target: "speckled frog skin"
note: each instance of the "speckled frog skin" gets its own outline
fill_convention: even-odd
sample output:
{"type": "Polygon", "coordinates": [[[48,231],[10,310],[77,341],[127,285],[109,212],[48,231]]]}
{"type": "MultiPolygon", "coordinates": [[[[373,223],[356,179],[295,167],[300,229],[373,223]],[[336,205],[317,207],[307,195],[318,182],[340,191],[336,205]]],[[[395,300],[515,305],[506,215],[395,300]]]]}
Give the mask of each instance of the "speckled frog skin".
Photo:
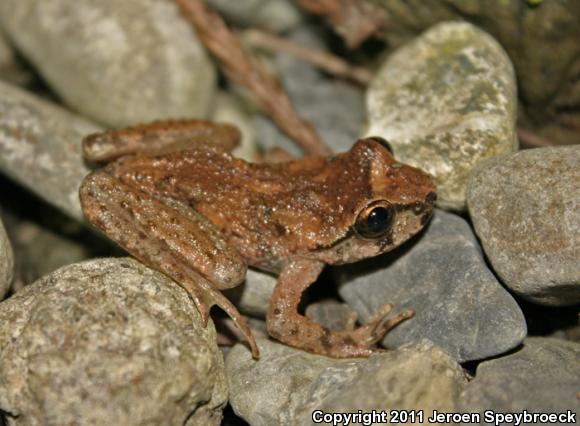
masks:
{"type": "Polygon", "coordinates": [[[88,175],[81,185],[80,196],[83,209],[88,219],[114,241],[143,263],[166,274],[188,291],[206,322],[212,305],[216,304],[228,313],[247,339],[255,358],[260,354],[244,318],[219,290],[235,287],[243,281],[248,265],[279,274],[267,316],[268,333],[281,342],[315,353],[336,357],[368,356],[375,350],[373,346],[393,327],[413,314],[410,310],[388,318],[390,304],[379,310],[368,323],[353,330],[329,331],[300,314],[298,308],[302,294],[317,278],[326,264],[350,263],[389,251],[419,231],[430,219],[436,198],[434,184],[429,176],[418,169],[396,162],[383,139],[375,138],[360,139],[348,152],[328,157],[314,156],[273,164],[255,164],[234,158],[229,152],[240,136],[234,127],[202,121],[169,121],[92,135],[84,140],[85,156],[95,161],[111,161],[107,166],[88,175]]]}

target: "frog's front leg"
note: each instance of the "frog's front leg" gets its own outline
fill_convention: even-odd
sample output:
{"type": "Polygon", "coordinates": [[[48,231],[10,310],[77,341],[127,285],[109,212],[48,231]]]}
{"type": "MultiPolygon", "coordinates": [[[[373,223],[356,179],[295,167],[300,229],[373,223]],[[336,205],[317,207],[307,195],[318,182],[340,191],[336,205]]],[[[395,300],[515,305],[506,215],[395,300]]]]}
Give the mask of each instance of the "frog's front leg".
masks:
{"type": "Polygon", "coordinates": [[[245,278],[246,264],[238,253],[224,242],[219,231],[204,218],[193,211],[185,212],[165,204],[151,195],[125,184],[105,168],[92,173],[85,178],[80,189],[81,204],[87,218],[110,238],[143,263],[169,276],[187,291],[196,305],[205,324],[209,315],[209,308],[215,303],[228,314],[247,339],[255,359],[260,355],[253,336],[244,318],[235,307],[219,290],[236,286],[245,278]]]}
{"type": "Polygon", "coordinates": [[[387,319],[391,306],[386,305],[374,315],[368,323],[354,330],[344,331],[330,331],[297,312],[303,292],[316,281],[324,266],[321,262],[312,260],[300,259],[291,262],[282,270],[274,291],[270,304],[267,316],[267,327],[270,335],[283,343],[312,352],[337,358],[360,357],[365,357],[376,351],[372,347],[385,336],[387,332],[400,323],[413,315],[413,311],[407,310],[387,319]]]}

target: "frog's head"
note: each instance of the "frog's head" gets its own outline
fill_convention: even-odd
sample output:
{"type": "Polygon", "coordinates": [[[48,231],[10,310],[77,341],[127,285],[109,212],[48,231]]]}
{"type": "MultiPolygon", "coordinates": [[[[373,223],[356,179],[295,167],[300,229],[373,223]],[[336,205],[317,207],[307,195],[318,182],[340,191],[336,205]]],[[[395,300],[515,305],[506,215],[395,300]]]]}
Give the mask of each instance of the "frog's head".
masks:
{"type": "Polygon", "coordinates": [[[436,189],[433,181],[429,175],[419,169],[397,162],[394,158],[389,144],[382,138],[370,137],[358,141],[349,152],[342,154],[342,172],[335,176],[337,185],[341,188],[342,209],[341,222],[344,228],[343,237],[332,246],[320,252],[321,259],[327,263],[341,264],[353,262],[389,251],[404,242],[424,227],[432,215],[436,199],[436,189]]]}

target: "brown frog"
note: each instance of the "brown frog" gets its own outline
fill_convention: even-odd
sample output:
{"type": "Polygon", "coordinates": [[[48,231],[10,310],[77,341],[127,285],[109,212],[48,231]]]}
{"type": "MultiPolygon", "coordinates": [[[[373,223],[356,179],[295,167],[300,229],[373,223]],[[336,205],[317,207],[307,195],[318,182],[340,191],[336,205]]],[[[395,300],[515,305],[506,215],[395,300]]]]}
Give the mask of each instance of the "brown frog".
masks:
{"type": "Polygon", "coordinates": [[[267,316],[267,328],[271,336],[291,346],[334,357],[368,356],[374,351],[373,347],[391,328],[414,314],[410,309],[388,318],[390,304],[378,311],[368,323],[353,330],[329,331],[297,312],[302,294],[317,278],[326,264],[350,263],[389,251],[419,231],[430,219],[436,198],[434,184],[428,175],[418,169],[396,162],[385,141],[379,138],[360,139],[348,152],[328,157],[314,156],[273,164],[253,164],[233,157],[229,152],[237,143],[240,134],[232,126],[202,121],[167,121],[88,136],[84,141],[85,156],[94,161],[115,161],[85,177],[80,189],[82,207],[88,219],[109,237],[142,262],[168,275],[189,293],[206,322],[212,305],[217,304],[230,316],[248,340],[254,357],[259,355],[252,333],[237,308],[219,291],[237,286],[244,280],[247,264],[279,275],[267,316]]]}

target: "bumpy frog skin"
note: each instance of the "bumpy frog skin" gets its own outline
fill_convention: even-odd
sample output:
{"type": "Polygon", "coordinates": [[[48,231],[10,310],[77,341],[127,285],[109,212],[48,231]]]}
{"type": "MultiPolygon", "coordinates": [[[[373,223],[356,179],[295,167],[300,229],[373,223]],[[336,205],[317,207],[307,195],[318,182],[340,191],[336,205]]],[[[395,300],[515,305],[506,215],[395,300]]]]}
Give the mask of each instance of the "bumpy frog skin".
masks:
{"type": "Polygon", "coordinates": [[[387,319],[390,305],[386,305],[366,324],[354,330],[329,331],[298,313],[302,293],[317,279],[325,264],[350,263],[391,250],[419,231],[430,219],[436,198],[434,185],[430,177],[418,169],[397,163],[383,140],[376,138],[359,139],[349,152],[328,157],[313,156],[274,164],[253,164],[234,158],[229,153],[240,137],[232,126],[201,121],[169,121],[92,135],[84,140],[85,155],[92,160],[113,162],[87,176],[81,185],[80,196],[83,209],[88,219],[114,241],[143,263],[168,275],[189,293],[206,322],[212,305],[216,304],[226,311],[248,340],[254,357],[259,355],[253,336],[243,317],[219,290],[235,287],[243,281],[248,265],[279,274],[267,316],[268,333],[281,342],[315,353],[336,357],[368,356],[374,351],[373,347],[391,328],[413,315],[409,309],[387,319]]]}

